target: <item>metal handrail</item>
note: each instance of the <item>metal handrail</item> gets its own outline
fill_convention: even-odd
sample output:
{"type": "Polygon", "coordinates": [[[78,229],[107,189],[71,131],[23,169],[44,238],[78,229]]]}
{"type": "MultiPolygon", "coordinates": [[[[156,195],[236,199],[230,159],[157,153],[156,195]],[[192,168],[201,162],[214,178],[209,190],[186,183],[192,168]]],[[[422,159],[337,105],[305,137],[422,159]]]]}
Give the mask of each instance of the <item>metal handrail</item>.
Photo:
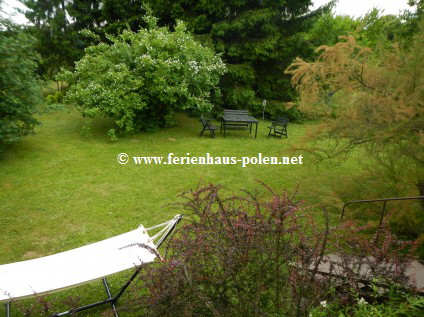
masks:
{"type": "Polygon", "coordinates": [[[383,201],[383,207],[381,212],[380,219],[378,227],[378,230],[374,242],[377,243],[379,239],[380,232],[384,217],[387,203],[388,201],[392,201],[413,200],[424,200],[424,196],[415,196],[413,197],[389,198],[376,199],[366,200],[356,200],[345,203],[342,209],[341,219],[343,219],[345,212],[345,210],[346,206],[352,203],[362,203],[375,202],[379,202],[383,201]]]}
{"type": "Polygon", "coordinates": [[[342,209],[341,218],[342,219],[344,218],[345,210],[346,206],[347,206],[352,203],[375,202],[383,201],[384,202],[380,218],[379,227],[380,228],[381,227],[385,212],[387,203],[388,201],[409,200],[420,200],[420,199],[424,200],[424,196],[413,196],[415,197],[411,197],[391,198],[374,199],[368,200],[356,200],[345,203],[342,209]]]}

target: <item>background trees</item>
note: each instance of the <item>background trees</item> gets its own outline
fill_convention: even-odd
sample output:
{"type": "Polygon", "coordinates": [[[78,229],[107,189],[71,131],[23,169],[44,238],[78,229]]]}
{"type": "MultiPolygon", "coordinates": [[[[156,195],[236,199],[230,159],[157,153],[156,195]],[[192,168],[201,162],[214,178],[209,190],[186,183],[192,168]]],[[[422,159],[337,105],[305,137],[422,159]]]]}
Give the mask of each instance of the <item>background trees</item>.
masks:
{"type": "Polygon", "coordinates": [[[34,39],[24,33],[10,21],[0,17],[0,150],[5,145],[19,140],[24,136],[34,132],[34,128],[39,122],[33,117],[36,110],[37,103],[41,101],[41,92],[34,73],[36,69],[37,54],[33,50],[34,39]]]}
{"type": "Polygon", "coordinates": [[[307,33],[306,37],[307,41],[311,44],[313,49],[322,45],[332,45],[336,44],[339,40],[339,36],[347,35],[353,32],[358,29],[361,25],[360,21],[349,16],[334,16],[331,12],[327,12],[316,18],[311,28],[307,33]]]}
{"type": "Polygon", "coordinates": [[[51,80],[61,67],[72,67],[75,60],[82,56],[83,43],[80,40],[71,23],[67,9],[68,2],[65,0],[56,0],[52,1],[46,0],[21,0],[28,8],[25,15],[33,25],[27,27],[27,32],[37,39],[36,48],[41,57],[38,69],[39,74],[51,80]]]}
{"type": "MultiPolygon", "coordinates": [[[[261,113],[263,99],[267,99],[267,112],[273,116],[285,114],[295,120],[297,114],[294,108],[287,113],[284,102],[296,99],[296,93],[292,90],[289,77],[283,71],[297,55],[312,59],[314,46],[335,44],[339,35],[345,35],[362,25],[360,43],[375,47],[383,36],[390,41],[404,39],[417,30],[417,20],[422,11],[422,1],[410,1],[418,9],[414,12],[404,12],[402,19],[392,16],[382,16],[376,11],[361,19],[353,19],[349,17],[333,17],[329,12],[333,0],[317,11],[310,12],[311,0],[233,1],[175,1],[145,1],[152,6],[153,12],[159,19],[159,25],[175,26],[177,18],[186,21],[188,30],[196,35],[196,38],[222,55],[224,61],[227,65],[228,71],[221,81],[222,98],[214,100],[215,104],[233,108],[249,108],[255,113],[261,113]]],[[[51,79],[58,71],[60,67],[73,68],[74,62],[82,57],[83,51],[91,43],[78,32],[86,28],[101,36],[104,41],[108,41],[104,34],[118,34],[128,26],[134,32],[146,26],[141,16],[146,12],[141,1],[92,0],[88,1],[74,0],[21,0],[28,8],[26,15],[34,25],[29,27],[29,31],[38,39],[37,50],[42,57],[39,74],[51,79]]]]}
{"type": "MultiPolygon", "coordinates": [[[[304,32],[310,28],[314,17],[329,9],[330,5],[314,12],[310,12],[311,0],[233,1],[197,1],[193,2],[160,0],[161,1],[145,1],[152,6],[154,15],[160,19],[158,24],[174,27],[177,19],[186,21],[188,30],[196,34],[198,39],[222,55],[229,71],[220,83],[224,97],[213,102],[231,108],[249,108],[254,112],[262,112],[262,99],[267,99],[270,112],[285,108],[283,101],[291,101],[294,97],[289,78],[283,72],[292,59],[299,55],[306,56],[312,53],[311,47],[305,44],[304,32]]],[[[21,0],[28,8],[26,15],[33,24],[29,29],[39,39],[38,50],[43,58],[40,73],[50,78],[62,67],[72,68],[75,61],[82,57],[82,49],[90,43],[78,33],[82,29],[87,28],[106,39],[103,34],[118,34],[128,26],[134,32],[145,26],[142,16],[145,12],[141,1],[92,0],[88,1],[72,0],[21,0]]]]}
{"type": "Polygon", "coordinates": [[[181,0],[177,1],[161,0],[151,4],[156,16],[160,17],[160,23],[167,25],[174,25],[177,18],[187,21],[188,29],[197,35],[200,39],[214,48],[217,52],[222,53],[228,68],[228,72],[222,80],[221,85],[224,97],[219,102],[229,108],[249,108],[255,113],[261,112],[263,99],[270,100],[269,106],[283,107],[282,101],[288,101],[294,97],[290,85],[289,79],[283,72],[292,59],[298,55],[307,55],[311,53],[305,43],[302,32],[308,30],[313,17],[328,9],[330,5],[314,12],[310,12],[311,0],[297,1],[287,0],[269,1],[189,1],[181,0]]]}

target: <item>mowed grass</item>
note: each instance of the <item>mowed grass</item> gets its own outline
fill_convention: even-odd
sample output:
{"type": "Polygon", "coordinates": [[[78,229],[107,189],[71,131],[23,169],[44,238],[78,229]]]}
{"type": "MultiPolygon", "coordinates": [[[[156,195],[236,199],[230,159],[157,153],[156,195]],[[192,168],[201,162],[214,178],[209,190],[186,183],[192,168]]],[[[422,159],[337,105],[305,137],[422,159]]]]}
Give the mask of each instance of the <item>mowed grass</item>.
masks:
{"type": "Polygon", "coordinates": [[[267,138],[269,122],[260,121],[257,139],[246,131],[229,131],[225,139],[218,132],[216,138],[212,139],[207,131],[200,139],[201,123],[185,114],[177,114],[175,127],[152,133],[142,133],[112,142],[106,132],[111,126],[111,120],[95,120],[91,136],[85,137],[80,134],[85,119],[69,107],[65,110],[40,116],[41,126],[37,128],[36,134],[8,148],[4,158],[0,162],[0,264],[24,260],[56,253],[110,237],[135,228],[141,223],[147,227],[172,218],[174,214],[183,211],[169,208],[165,205],[179,201],[178,195],[184,191],[196,188],[199,182],[220,184],[237,194],[239,189],[253,190],[258,187],[257,179],[277,190],[285,189],[291,194],[300,185],[298,197],[310,205],[319,205],[330,197],[335,186],[341,186],[341,178],[357,174],[360,168],[354,158],[339,166],[325,165],[315,166],[307,152],[293,151],[291,147],[297,145],[307,129],[313,129],[317,123],[289,124],[289,139],[267,138]],[[138,156],[167,157],[169,152],[177,156],[204,156],[208,153],[215,157],[257,157],[259,152],[264,156],[282,157],[303,156],[303,165],[249,165],[243,168],[240,163],[233,165],[136,165],[131,157],[138,156]],[[116,161],[118,153],[127,153],[131,160],[123,166],[116,161]]]}

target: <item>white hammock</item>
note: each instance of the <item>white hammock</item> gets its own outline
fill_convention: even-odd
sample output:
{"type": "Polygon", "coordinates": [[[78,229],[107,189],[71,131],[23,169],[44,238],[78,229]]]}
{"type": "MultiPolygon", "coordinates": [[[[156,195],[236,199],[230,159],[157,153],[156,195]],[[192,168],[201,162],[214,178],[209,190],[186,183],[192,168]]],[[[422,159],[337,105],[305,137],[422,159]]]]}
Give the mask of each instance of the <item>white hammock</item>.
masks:
{"type": "Polygon", "coordinates": [[[75,286],[99,279],[118,272],[139,266],[142,264],[154,261],[158,253],[157,248],[176,225],[182,216],[178,215],[171,220],[162,224],[146,229],[142,226],[135,230],[98,242],[68,251],[32,260],[0,265],[0,302],[15,299],[20,299],[45,294],[75,286]],[[164,228],[150,238],[146,230],[154,229],[164,225],[164,228]]]}

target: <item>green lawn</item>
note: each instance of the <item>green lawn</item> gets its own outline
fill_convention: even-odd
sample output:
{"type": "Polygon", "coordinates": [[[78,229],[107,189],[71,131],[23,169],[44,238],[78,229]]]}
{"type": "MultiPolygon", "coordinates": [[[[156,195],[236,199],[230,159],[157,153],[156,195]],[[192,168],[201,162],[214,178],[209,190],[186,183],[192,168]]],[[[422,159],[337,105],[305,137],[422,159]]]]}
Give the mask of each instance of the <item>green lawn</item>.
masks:
{"type": "Polygon", "coordinates": [[[208,131],[200,138],[201,125],[199,121],[184,114],[177,115],[177,126],[155,133],[143,133],[111,142],[106,132],[110,127],[110,120],[99,120],[95,122],[92,136],[84,137],[79,134],[85,120],[70,108],[66,110],[43,115],[39,119],[42,123],[35,134],[8,148],[4,159],[0,160],[0,264],[24,260],[55,253],[107,238],[137,227],[139,223],[149,226],[170,219],[177,211],[163,206],[178,201],[177,196],[183,191],[196,187],[200,180],[206,183],[219,183],[236,192],[240,189],[256,189],[258,178],[277,190],[287,189],[290,193],[300,184],[299,197],[311,205],[332,201],[332,187],[341,186],[340,179],[357,174],[360,167],[353,158],[340,166],[323,165],[318,168],[312,164],[312,158],[305,152],[293,152],[290,146],[297,145],[307,129],[315,127],[316,123],[289,124],[289,139],[267,138],[268,122],[260,121],[257,140],[245,131],[229,131],[225,139],[218,133],[215,139],[210,138],[208,131]],[[207,152],[212,156],[249,157],[259,155],[280,157],[304,155],[302,165],[222,165],[136,165],[131,161],[125,165],[118,164],[117,155],[124,152],[131,156],[167,156],[169,152],[177,156],[204,156],[207,152]]]}

